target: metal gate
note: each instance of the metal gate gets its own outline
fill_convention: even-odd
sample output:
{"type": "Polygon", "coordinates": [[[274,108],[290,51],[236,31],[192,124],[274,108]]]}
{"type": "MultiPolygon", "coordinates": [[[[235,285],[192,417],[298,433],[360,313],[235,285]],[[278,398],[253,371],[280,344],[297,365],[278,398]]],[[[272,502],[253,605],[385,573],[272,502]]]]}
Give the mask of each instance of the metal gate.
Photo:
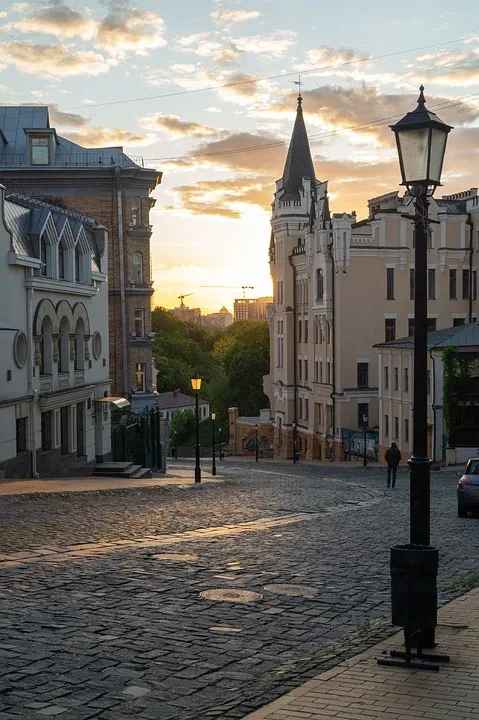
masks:
{"type": "Polygon", "coordinates": [[[120,422],[112,426],[111,444],[112,448],[112,459],[116,462],[132,462],[144,467],[161,468],[163,459],[162,453],[160,414],[158,409],[153,408],[140,415],[131,415],[126,422],[120,422]]]}

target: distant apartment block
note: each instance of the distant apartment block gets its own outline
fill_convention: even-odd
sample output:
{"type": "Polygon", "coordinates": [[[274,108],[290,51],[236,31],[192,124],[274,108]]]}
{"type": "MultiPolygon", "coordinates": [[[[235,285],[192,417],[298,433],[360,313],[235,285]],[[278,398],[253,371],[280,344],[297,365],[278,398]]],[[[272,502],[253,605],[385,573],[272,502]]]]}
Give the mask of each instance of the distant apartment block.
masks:
{"type": "Polygon", "coordinates": [[[225,328],[233,323],[233,316],[224,305],[219,312],[205,315],[201,316],[201,323],[203,326],[207,326],[219,328],[225,328]]]}
{"type": "Polygon", "coordinates": [[[235,299],[234,304],[234,321],[251,321],[266,320],[267,316],[266,307],[273,302],[273,297],[261,297],[259,298],[245,298],[235,299]]]}
{"type": "Polygon", "coordinates": [[[173,314],[182,321],[195,324],[200,325],[202,320],[200,308],[190,308],[185,305],[168,310],[173,314]]]}

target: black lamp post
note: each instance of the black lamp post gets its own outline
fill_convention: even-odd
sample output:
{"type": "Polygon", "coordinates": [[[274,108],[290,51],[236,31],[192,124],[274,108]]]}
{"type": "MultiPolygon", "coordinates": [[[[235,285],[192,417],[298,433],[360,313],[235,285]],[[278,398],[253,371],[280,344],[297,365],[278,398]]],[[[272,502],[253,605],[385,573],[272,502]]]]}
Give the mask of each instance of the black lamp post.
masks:
{"type": "Polygon", "coordinates": [[[202,379],[196,375],[191,380],[192,389],[195,393],[195,436],[195,483],[201,483],[200,453],[199,424],[199,392],[201,388],[202,379]]]}
{"type": "Polygon", "coordinates": [[[364,441],[363,456],[363,467],[367,467],[367,439],[368,421],[368,417],[365,413],[362,418],[363,422],[364,441]]]}
{"type": "Polygon", "coordinates": [[[257,463],[259,459],[258,444],[258,425],[256,422],[255,427],[255,460],[257,463]]]}
{"type": "Polygon", "coordinates": [[[216,413],[212,411],[211,415],[212,425],[212,475],[215,476],[216,474],[216,467],[215,444],[215,427],[216,413]]]}
{"type": "Polygon", "coordinates": [[[219,438],[219,458],[220,462],[223,458],[222,455],[222,429],[220,426],[218,430],[219,438]]]}
{"type": "Polygon", "coordinates": [[[292,422],[293,436],[293,463],[294,465],[297,461],[297,454],[296,450],[297,444],[297,439],[296,422],[294,421],[292,422]]]}
{"type": "MultiPolygon", "coordinates": [[[[406,653],[398,653],[411,665],[411,645],[417,640],[418,656],[422,661],[428,656],[422,654],[422,647],[434,647],[437,618],[437,584],[438,550],[430,546],[430,461],[427,454],[427,253],[429,222],[428,210],[429,200],[440,183],[448,133],[452,128],[426,108],[422,84],[417,109],[408,113],[391,128],[395,134],[399,158],[402,182],[414,199],[415,211],[413,216],[405,216],[414,220],[415,258],[414,357],[413,450],[409,463],[410,471],[410,544],[391,547],[392,622],[396,625],[404,625],[406,653]]],[[[402,661],[378,660],[378,664],[396,664],[402,661]]],[[[415,665],[420,668],[426,667],[423,661],[415,665]]]]}
{"type": "Polygon", "coordinates": [[[421,84],[417,109],[408,113],[391,128],[395,134],[403,184],[415,199],[414,229],[415,245],[414,366],[414,391],[413,452],[410,461],[410,542],[414,544],[430,545],[430,461],[427,456],[427,253],[429,221],[428,212],[429,198],[440,183],[448,133],[453,129],[425,107],[424,88],[421,84]]]}

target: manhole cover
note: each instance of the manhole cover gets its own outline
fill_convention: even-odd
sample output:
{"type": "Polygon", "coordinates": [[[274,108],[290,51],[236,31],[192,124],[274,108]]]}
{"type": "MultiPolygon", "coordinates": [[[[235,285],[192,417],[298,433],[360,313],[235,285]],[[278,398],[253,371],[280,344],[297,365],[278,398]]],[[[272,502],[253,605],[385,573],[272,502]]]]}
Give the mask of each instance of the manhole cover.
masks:
{"type": "Polygon", "coordinates": [[[241,603],[254,602],[262,599],[262,595],[258,593],[250,591],[227,588],[228,589],[218,589],[208,590],[200,592],[200,597],[210,600],[241,603]]]}
{"type": "Polygon", "coordinates": [[[263,587],[266,590],[281,595],[296,597],[304,597],[311,598],[316,595],[316,590],[311,587],[301,585],[289,584],[270,584],[263,587]]]}
{"type": "Polygon", "coordinates": [[[165,561],[180,562],[195,562],[200,558],[195,554],[186,554],[164,553],[159,554],[152,555],[152,559],[165,561]]]}

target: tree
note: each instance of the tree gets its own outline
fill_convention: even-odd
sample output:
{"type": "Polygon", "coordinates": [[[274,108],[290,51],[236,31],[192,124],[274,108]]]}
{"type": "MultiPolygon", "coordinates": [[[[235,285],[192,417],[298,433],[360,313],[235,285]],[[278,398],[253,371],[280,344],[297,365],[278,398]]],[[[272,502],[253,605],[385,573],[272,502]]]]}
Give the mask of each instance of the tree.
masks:
{"type": "Polygon", "coordinates": [[[187,440],[194,431],[195,427],[195,411],[188,409],[185,411],[174,411],[169,425],[170,435],[170,442],[176,445],[183,443],[187,440]]]}

